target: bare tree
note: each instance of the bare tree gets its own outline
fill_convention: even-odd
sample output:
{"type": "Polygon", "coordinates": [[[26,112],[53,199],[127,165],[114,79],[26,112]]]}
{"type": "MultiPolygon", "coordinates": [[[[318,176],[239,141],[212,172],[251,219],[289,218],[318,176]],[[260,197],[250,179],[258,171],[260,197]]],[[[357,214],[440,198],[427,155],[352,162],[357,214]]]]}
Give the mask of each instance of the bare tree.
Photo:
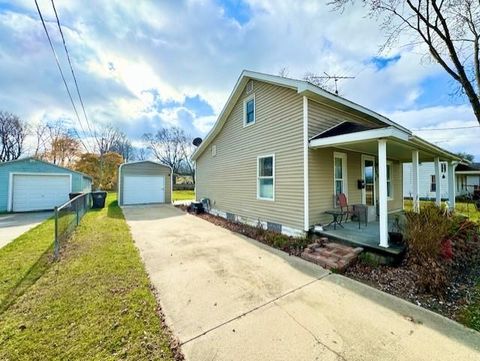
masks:
{"type": "Polygon", "coordinates": [[[287,67],[283,67],[278,71],[278,75],[282,77],[286,77],[285,78],[289,77],[289,71],[287,67]]]}
{"type": "Polygon", "coordinates": [[[27,133],[27,127],[25,123],[21,121],[19,117],[11,113],[0,111],[0,162],[15,160],[19,158],[22,154],[24,149],[24,143],[27,133]]]}
{"type": "Polygon", "coordinates": [[[137,160],[146,160],[148,156],[148,149],[144,147],[139,147],[141,148],[136,148],[134,151],[135,155],[137,160]]]}
{"type": "MultiPolygon", "coordinates": [[[[480,122],[480,0],[363,0],[362,2],[368,9],[369,15],[375,18],[382,18],[382,28],[386,33],[387,39],[382,48],[387,48],[397,41],[404,35],[412,39],[410,45],[424,44],[428,49],[427,54],[444,69],[447,74],[459,85],[459,89],[468,99],[478,122],[480,122]]],[[[353,0],[331,0],[334,8],[341,11],[347,4],[356,2],[353,0]]]]}
{"type": "Polygon", "coordinates": [[[109,152],[114,151],[113,149],[118,142],[121,141],[123,135],[119,130],[119,129],[112,125],[108,125],[101,128],[96,137],[98,149],[100,156],[109,152]]]}
{"type": "Polygon", "coordinates": [[[68,128],[65,122],[61,120],[58,120],[53,122],[37,124],[33,131],[36,138],[36,143],[34,156],[40,159],[46,160],[55,164],[63,166],[70,166],[72,163],[80,153],[81,144],[72,130],[68,128]]]}
{"type": "Polygon", "coordinates": [[[119,132],[118,139],[114,142],[109,151],[115,152],[121,155],[125,163],[126,162],[135,159],[135,150],[131,142],[128,138],[123,132],[119,132]]]}
{"type": "Polygon", "coordinates": [[[171,167],[174,173],[178,173],[183,165],[187,163],[191,164],[189,157],[189,151],[190,137],[185,134],[184,130],[178,127],[173,127],[171,128],[162,128],[154,134],[148,133],[144,134],[143,138],[146,145],[156,159],[165,164],[171,167]]]}

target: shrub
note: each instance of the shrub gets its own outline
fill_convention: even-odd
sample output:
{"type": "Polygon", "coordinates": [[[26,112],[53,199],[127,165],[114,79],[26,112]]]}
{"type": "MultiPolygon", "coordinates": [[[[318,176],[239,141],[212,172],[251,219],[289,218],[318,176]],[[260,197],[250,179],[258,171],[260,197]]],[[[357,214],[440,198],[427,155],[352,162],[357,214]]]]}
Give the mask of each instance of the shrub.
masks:
{"type": "Polygon", "coordinates": [[[444,212],[445,211],[432,203],[423,207],[420,213],[416,213],[411,211],[405,213],[406,221],[405,235],[410,257],[421,260],[428,258],[435,258],[440,254],[443,241],[449,238],[452,227],[452,219],[444,212]]]}
{"type": "Polygon", "coordinates": [[[421,290],[437,294],[441,292],[454,272],[461,272],[478,259],[480,252],[479,225],[462,216],[449,215],[441,208],[432,203],[423,207],[420,213],[406,212],[406,219],[405,236],[408,249],[407,265],[416,272],[418,278],[415,283],[421,290]]]}

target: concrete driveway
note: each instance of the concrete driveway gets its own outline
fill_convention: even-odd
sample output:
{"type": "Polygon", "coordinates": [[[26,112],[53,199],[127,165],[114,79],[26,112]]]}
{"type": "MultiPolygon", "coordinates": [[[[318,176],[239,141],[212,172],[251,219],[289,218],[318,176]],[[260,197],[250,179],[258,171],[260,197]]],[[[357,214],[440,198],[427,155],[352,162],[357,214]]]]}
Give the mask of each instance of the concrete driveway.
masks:
{"type": "Polygon", "coordinates": [[[0,215],[0,249],[4,246],[9,243],[22,234],[41,223],[48,218],[54,214],[50,211],[45,212],[19,213],[0,215]]]}
{"type": "Polygon", "coordinates": [[[179,340],[187,360],[353,360],[480,360],[480,334],[440,316],[341,276],[330,273],[321,268],[214,225],[197,217],[186,214],[169,205],[146,207],[125,207],[124,212],[136,243],[158,294],[167,322],[179,340]]]}

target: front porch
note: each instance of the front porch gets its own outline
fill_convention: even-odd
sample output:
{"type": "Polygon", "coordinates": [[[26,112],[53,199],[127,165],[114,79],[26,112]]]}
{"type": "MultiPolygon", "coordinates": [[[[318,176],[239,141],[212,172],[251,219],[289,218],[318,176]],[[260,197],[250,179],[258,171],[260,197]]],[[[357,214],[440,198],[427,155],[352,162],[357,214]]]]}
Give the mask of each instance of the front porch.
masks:
{"type": "Polygon", "coordinates": [[[389,235],[396,212],[403,210],[403,163],[412,162],[413,199],[414,211],[419,212],[419,164],[424,161],[433,161],[435,165],[435,173],[432,177],[436,195],[436,203],[441,204],[440,173],[440,161],[448,161],[448,195],[450,208],[455,206],[455,167],[460,158],[414,136],[407,131],[394,127],[370,128],[349,122],[343,122],[324,131],[309,139],[309,147],[311,151],[310,177],[311,207],[310,226],[322,224],[325,228],[319,233],[324,236],[380,253],[394,256],[400,255],[405,247],[391,242],[389,235]],[[363,224],[359,230],[358,223],[345,223],[344,227],[326,228],[332,207],[343,213],[355,205],[362,205],[367,208],[366,219],[368,224],[363,224]],[[348,205],[340,206],[339,195],[348,198],[348,205]],[[325,162],[330,158],[332,163],[325,162]]]}
{"type": "MultiPolygon", "coordinates": [[[[352,246],[361,247],[368,251],[392,256],[396,257],[402,254],[405,250],[405,245],[399,245],[389,242],[389,247],[384,247],[380,246],[380,228],[379,221],[370,222],[366,225],[363,223],[359,229],[358,222],[347,221],[349,222],[343,223],[342,222],[343,228],[338,226],[334,230],[333,226],[325,227],[323,231],[315,231],[320,235],[352,246]]],[[[402,212],[390,214],[388,218],[389,225],[388,229],[392,230],[396,217],[400,216],[402,212]]]]}

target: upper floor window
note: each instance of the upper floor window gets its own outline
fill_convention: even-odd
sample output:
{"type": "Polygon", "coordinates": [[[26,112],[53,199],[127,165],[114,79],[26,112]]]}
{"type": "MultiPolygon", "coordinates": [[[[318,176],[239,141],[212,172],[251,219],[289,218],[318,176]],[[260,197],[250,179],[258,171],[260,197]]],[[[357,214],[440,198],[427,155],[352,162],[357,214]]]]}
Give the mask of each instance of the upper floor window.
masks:
{"type": "Polygon", "coordinates": [[[247,97],[244,101],[244,126],[247,126],[255,123],[255,97],[253,93],[251,96],[247,97]]]}

